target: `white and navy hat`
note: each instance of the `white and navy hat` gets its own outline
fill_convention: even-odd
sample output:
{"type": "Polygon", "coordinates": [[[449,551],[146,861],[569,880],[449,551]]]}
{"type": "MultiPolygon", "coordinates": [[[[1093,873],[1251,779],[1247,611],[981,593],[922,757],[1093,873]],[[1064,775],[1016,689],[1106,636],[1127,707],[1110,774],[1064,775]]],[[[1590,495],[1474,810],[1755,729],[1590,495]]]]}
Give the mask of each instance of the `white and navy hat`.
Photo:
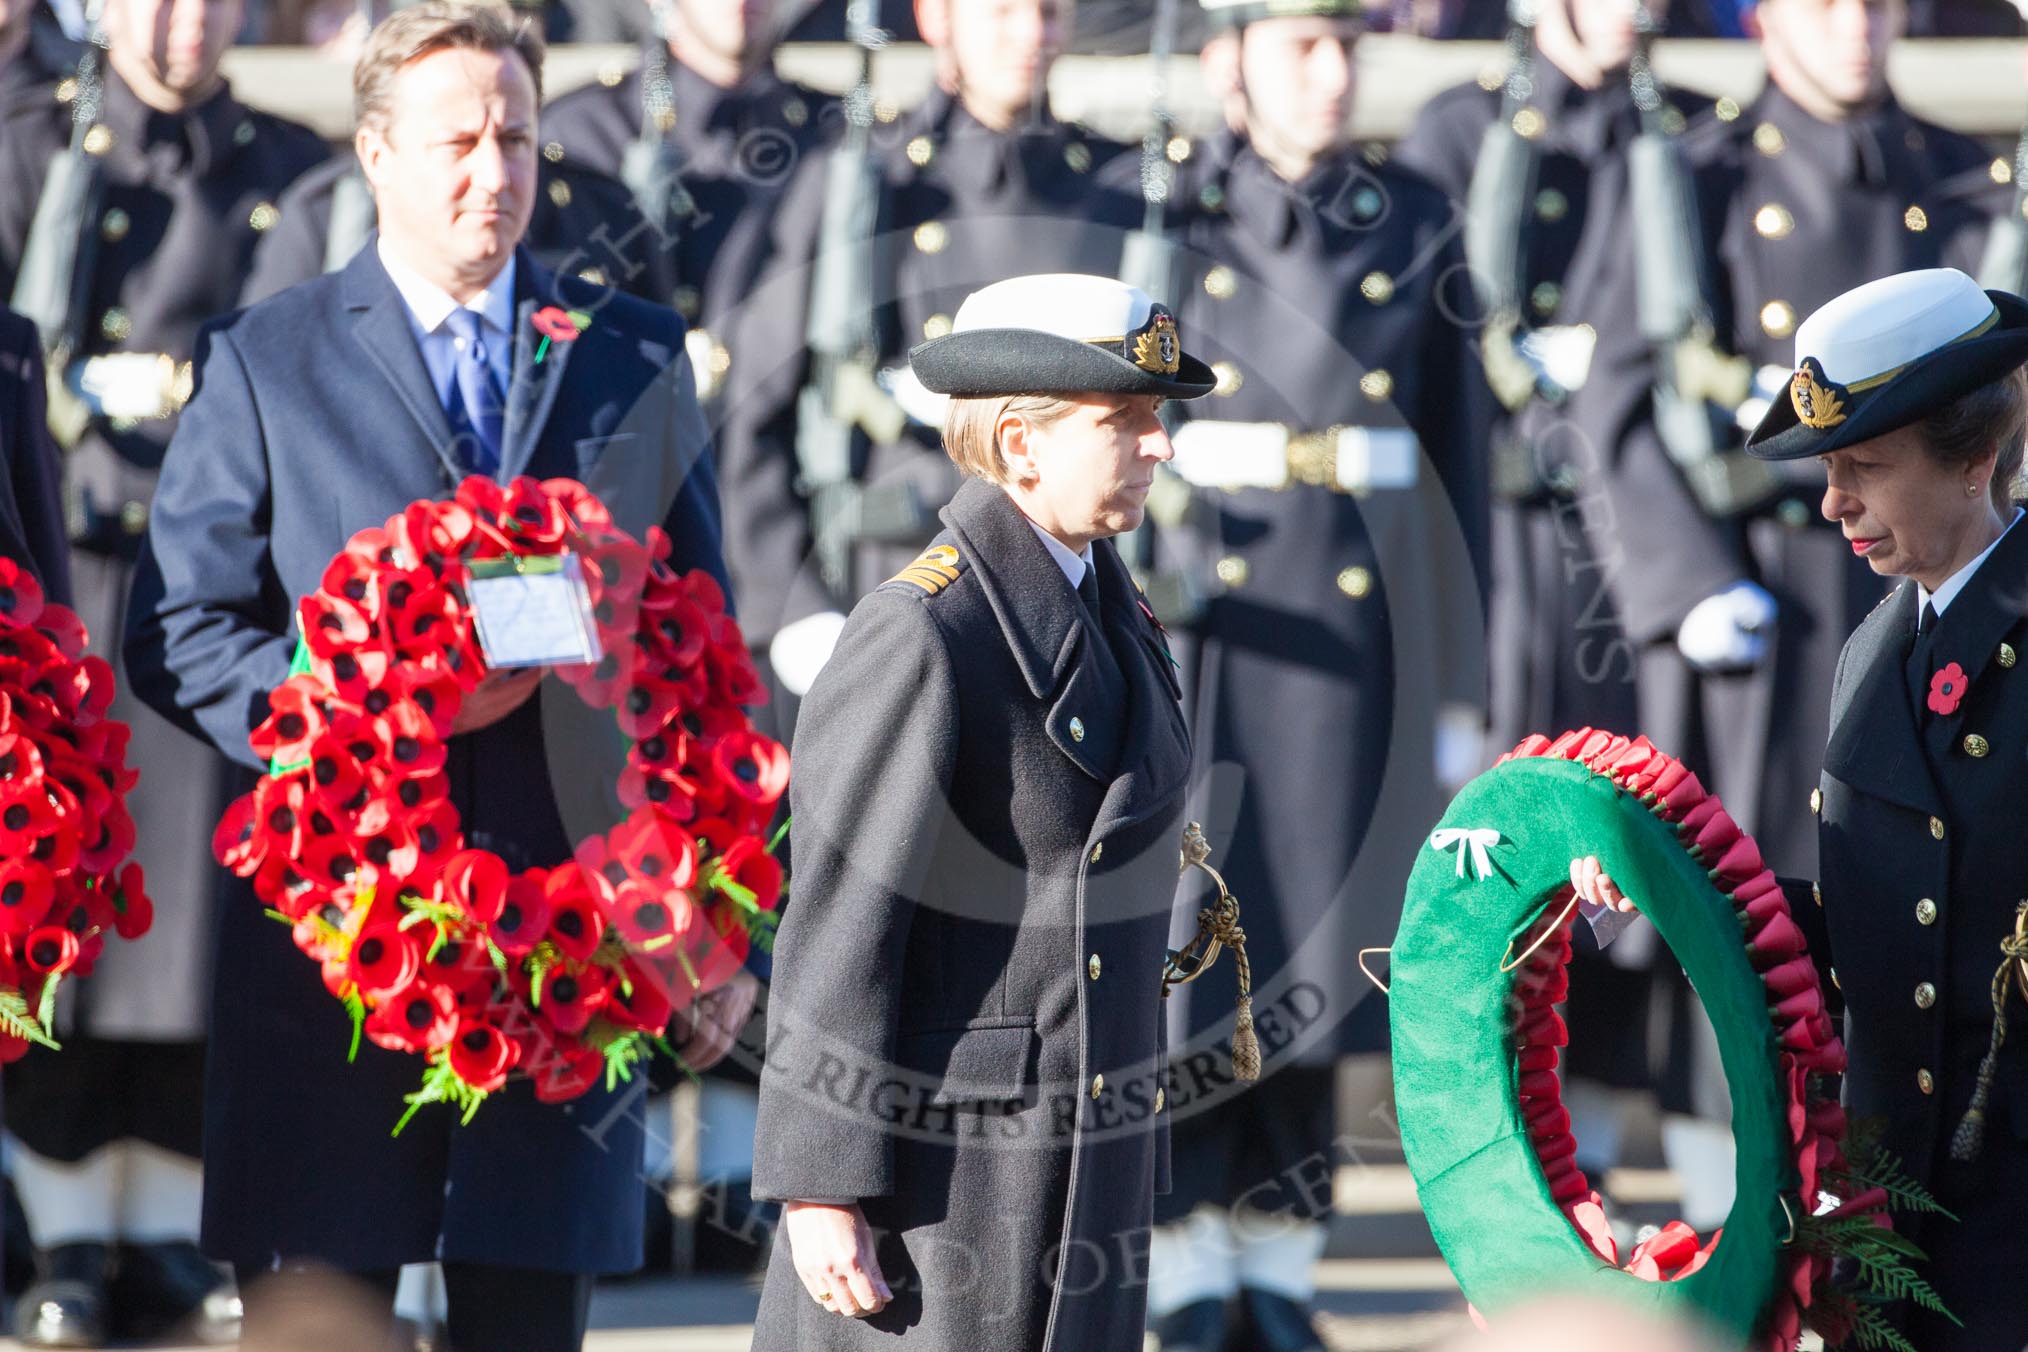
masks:
{"type": "Polygon", "coordinates": [[[1972,278],[1955,269],[1940,268],[1894,274],[1846,291],[1811,314],[1796,330],[1796,366],[1785,398],[1777,397],[1745,443],[1748,454],[1764,460],[1798,459],[1847,447],[1905,427],[2028,362],[2028,302],[2008,293],[1982,290],[1972,278]]]}
{"type": "Polygon", "coordinates": [[[1259,20],[1289,17],[1348,17],[1365,19],[1365,7],[1361,0],[1200,0],[1203,11],[1214,24],[1229,28],[1238,28],[1259,20]]]}
{"type": "Polygon", "coordinates": [[[953,318],[951,332],[912,349],[909,363],[920,384],[937,393],[960,397],[1088,393],[1145,394],[1188,399],[1208,394],[1217,381],[1208,365],[1184,352],[1173,313],[1140,290],[1111,278],[1078,274],[1042,274],[1014,278],[989,285],[967,297],[953,318]]]}

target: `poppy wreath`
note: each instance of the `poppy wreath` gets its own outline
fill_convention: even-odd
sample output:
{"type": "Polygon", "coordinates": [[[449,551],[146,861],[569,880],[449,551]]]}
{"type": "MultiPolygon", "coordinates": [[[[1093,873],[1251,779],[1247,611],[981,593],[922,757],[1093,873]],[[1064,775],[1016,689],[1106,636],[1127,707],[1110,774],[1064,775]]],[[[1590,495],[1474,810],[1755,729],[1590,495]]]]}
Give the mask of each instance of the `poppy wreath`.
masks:
{"type": "Polygon", "coordinates": [[[1553,740],[1533,735],[1461,791],[1414,867],[1391,958],[1390,1009],[1397,1108],[1406,1157],[1435,1238],[1474,1309],[1493,1314],[1560,1284],[1601,1289],[1674,1312],[1694,1312],[1738,1342],[1771,1352],[1793,1350],[1806,1320],[1827,1342],[1908,1350],[1882,1309],[1894,1297],[1943,1308],[1912,1267],[1923,1255],[1893,1229],[1887,1208],[1939,1209],[1878,1146],[1877,1133],[1852,1127],[1826,1085],[1846,1064],[1802,931],[1756,845],[1683,765],[1642,740],[1582,728],[1553,740]],[[1566,997],[1574,906],[1570,862],[1596,854],[1624,893],[1636,900],[1688,975],[1714,1027],[1731,1098],[1737,1193],[1724,1227],[1705,1239],[1677,1220],[1622,1257],[1576,1155],[1556,1067],[1568,1034],[1555,1006],[1566,997]],[[1832,1260],[1855,1257],[1863,1289],[1832,1287],[1832,1260]]]}
{"type": "Polygon", "coordinates": [[[271,769],[223,817],[213,843],[218,859],[251,884],[352,1017],[352,1054],[361,1040],[426,1058],[422,1083],[394,1131],[426,1103],[453,1103],[470,1119],[511,1077],[528,1079],[538,1100],[559,1103],[618,1080],[660,1050],[672,1016],[737,972],[753,943],[769,944],[784,877],[766,833],[788,779],[786,749],[754,731],[744,708],[766,698],[743,637],[712,577],[668,568],[669,539],[656,527],[639,543],[615,525],[603,503],[575,481],[471,478],[447,501],[423,501],[352,537],[296,612],[301,641],[291,677],[269,694],[269,714],[249,738],[271,769]],[[578,555],[603,656],[596,663],[553,668],[592,708],[611,709],[630,744],[615,790],[626,817],[555,868],[514,871],[496,854],[469,846],[448,791],[447,744],[461,701],[489,675],[464,585],[479,561],[559,555],[578,555]]]}
{"type": "Polygon", "coordinates": [[[66,975],[89,976],[110,932],[131,941],[149,930],[153,914],[140,865],[125,863],[137,833],[124,801],[139,775],[125,764],[130,728],[106,716],[115,694],[115,673],[103,658],[85,655],[86,629],[69,608],[46,600],[35,578],[11,560],[0,558],[0,1063],[18,1060],[32,1043],[56,1049],[50,1030],[57,989],[66,975]]]}

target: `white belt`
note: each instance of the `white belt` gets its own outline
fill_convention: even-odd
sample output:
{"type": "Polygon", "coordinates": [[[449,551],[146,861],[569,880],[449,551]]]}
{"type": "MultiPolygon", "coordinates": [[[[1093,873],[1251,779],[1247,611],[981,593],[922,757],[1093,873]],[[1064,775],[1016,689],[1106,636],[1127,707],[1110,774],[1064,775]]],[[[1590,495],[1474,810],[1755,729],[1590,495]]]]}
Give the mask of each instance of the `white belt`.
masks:
{"type": "Polygon", "coordinates": [[[131,352],[95,356],[70,365],[67,382],[73,394],[87,403],[95,414],[109,418],[146,419],[162,418],[174,414],[191,395],[190,363],[180,365],[168,354],[131,352]]]}
{"type": "Polygon", "coordinates": [[[1171,436],[1175,454],[1171,469],[1199,487],[1222,489],[1259,488],[1280,491],[1302,483],[1351,494],[1413,487],[1419,479],[1421,448],[1413,430],[1401,427],[1335,427],[1312,433],[1294,432],[1284,424],[1193,420],[1183,422],[1171,436]]]}

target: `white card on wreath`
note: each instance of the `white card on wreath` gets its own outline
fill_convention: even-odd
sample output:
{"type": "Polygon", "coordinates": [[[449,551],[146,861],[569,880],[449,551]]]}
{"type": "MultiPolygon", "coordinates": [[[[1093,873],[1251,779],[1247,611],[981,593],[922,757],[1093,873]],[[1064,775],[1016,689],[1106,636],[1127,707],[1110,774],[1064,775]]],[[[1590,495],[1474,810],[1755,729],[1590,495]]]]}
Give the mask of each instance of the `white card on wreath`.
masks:
{"type": "Polygon", "coordinates": [[[472,562],[466,590],[486,665],[494,669],[595,663],[603,656],[579,556],[569,552],[557,555],[497,558],[472,562]]]}

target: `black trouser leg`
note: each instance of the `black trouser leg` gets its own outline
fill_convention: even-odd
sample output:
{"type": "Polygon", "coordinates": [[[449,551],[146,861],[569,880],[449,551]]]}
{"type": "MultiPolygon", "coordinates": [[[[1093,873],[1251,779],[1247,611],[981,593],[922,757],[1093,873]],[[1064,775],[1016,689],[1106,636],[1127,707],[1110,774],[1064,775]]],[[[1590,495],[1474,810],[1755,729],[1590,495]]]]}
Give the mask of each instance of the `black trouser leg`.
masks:
{"type": "Polygon", "coordinates": [[[443,1268],[448,1298],[448,1330],[452,1352],[580,1352],[587,1326],[593,1283],[592,1275],[445,1261],[443,1268]]]}

